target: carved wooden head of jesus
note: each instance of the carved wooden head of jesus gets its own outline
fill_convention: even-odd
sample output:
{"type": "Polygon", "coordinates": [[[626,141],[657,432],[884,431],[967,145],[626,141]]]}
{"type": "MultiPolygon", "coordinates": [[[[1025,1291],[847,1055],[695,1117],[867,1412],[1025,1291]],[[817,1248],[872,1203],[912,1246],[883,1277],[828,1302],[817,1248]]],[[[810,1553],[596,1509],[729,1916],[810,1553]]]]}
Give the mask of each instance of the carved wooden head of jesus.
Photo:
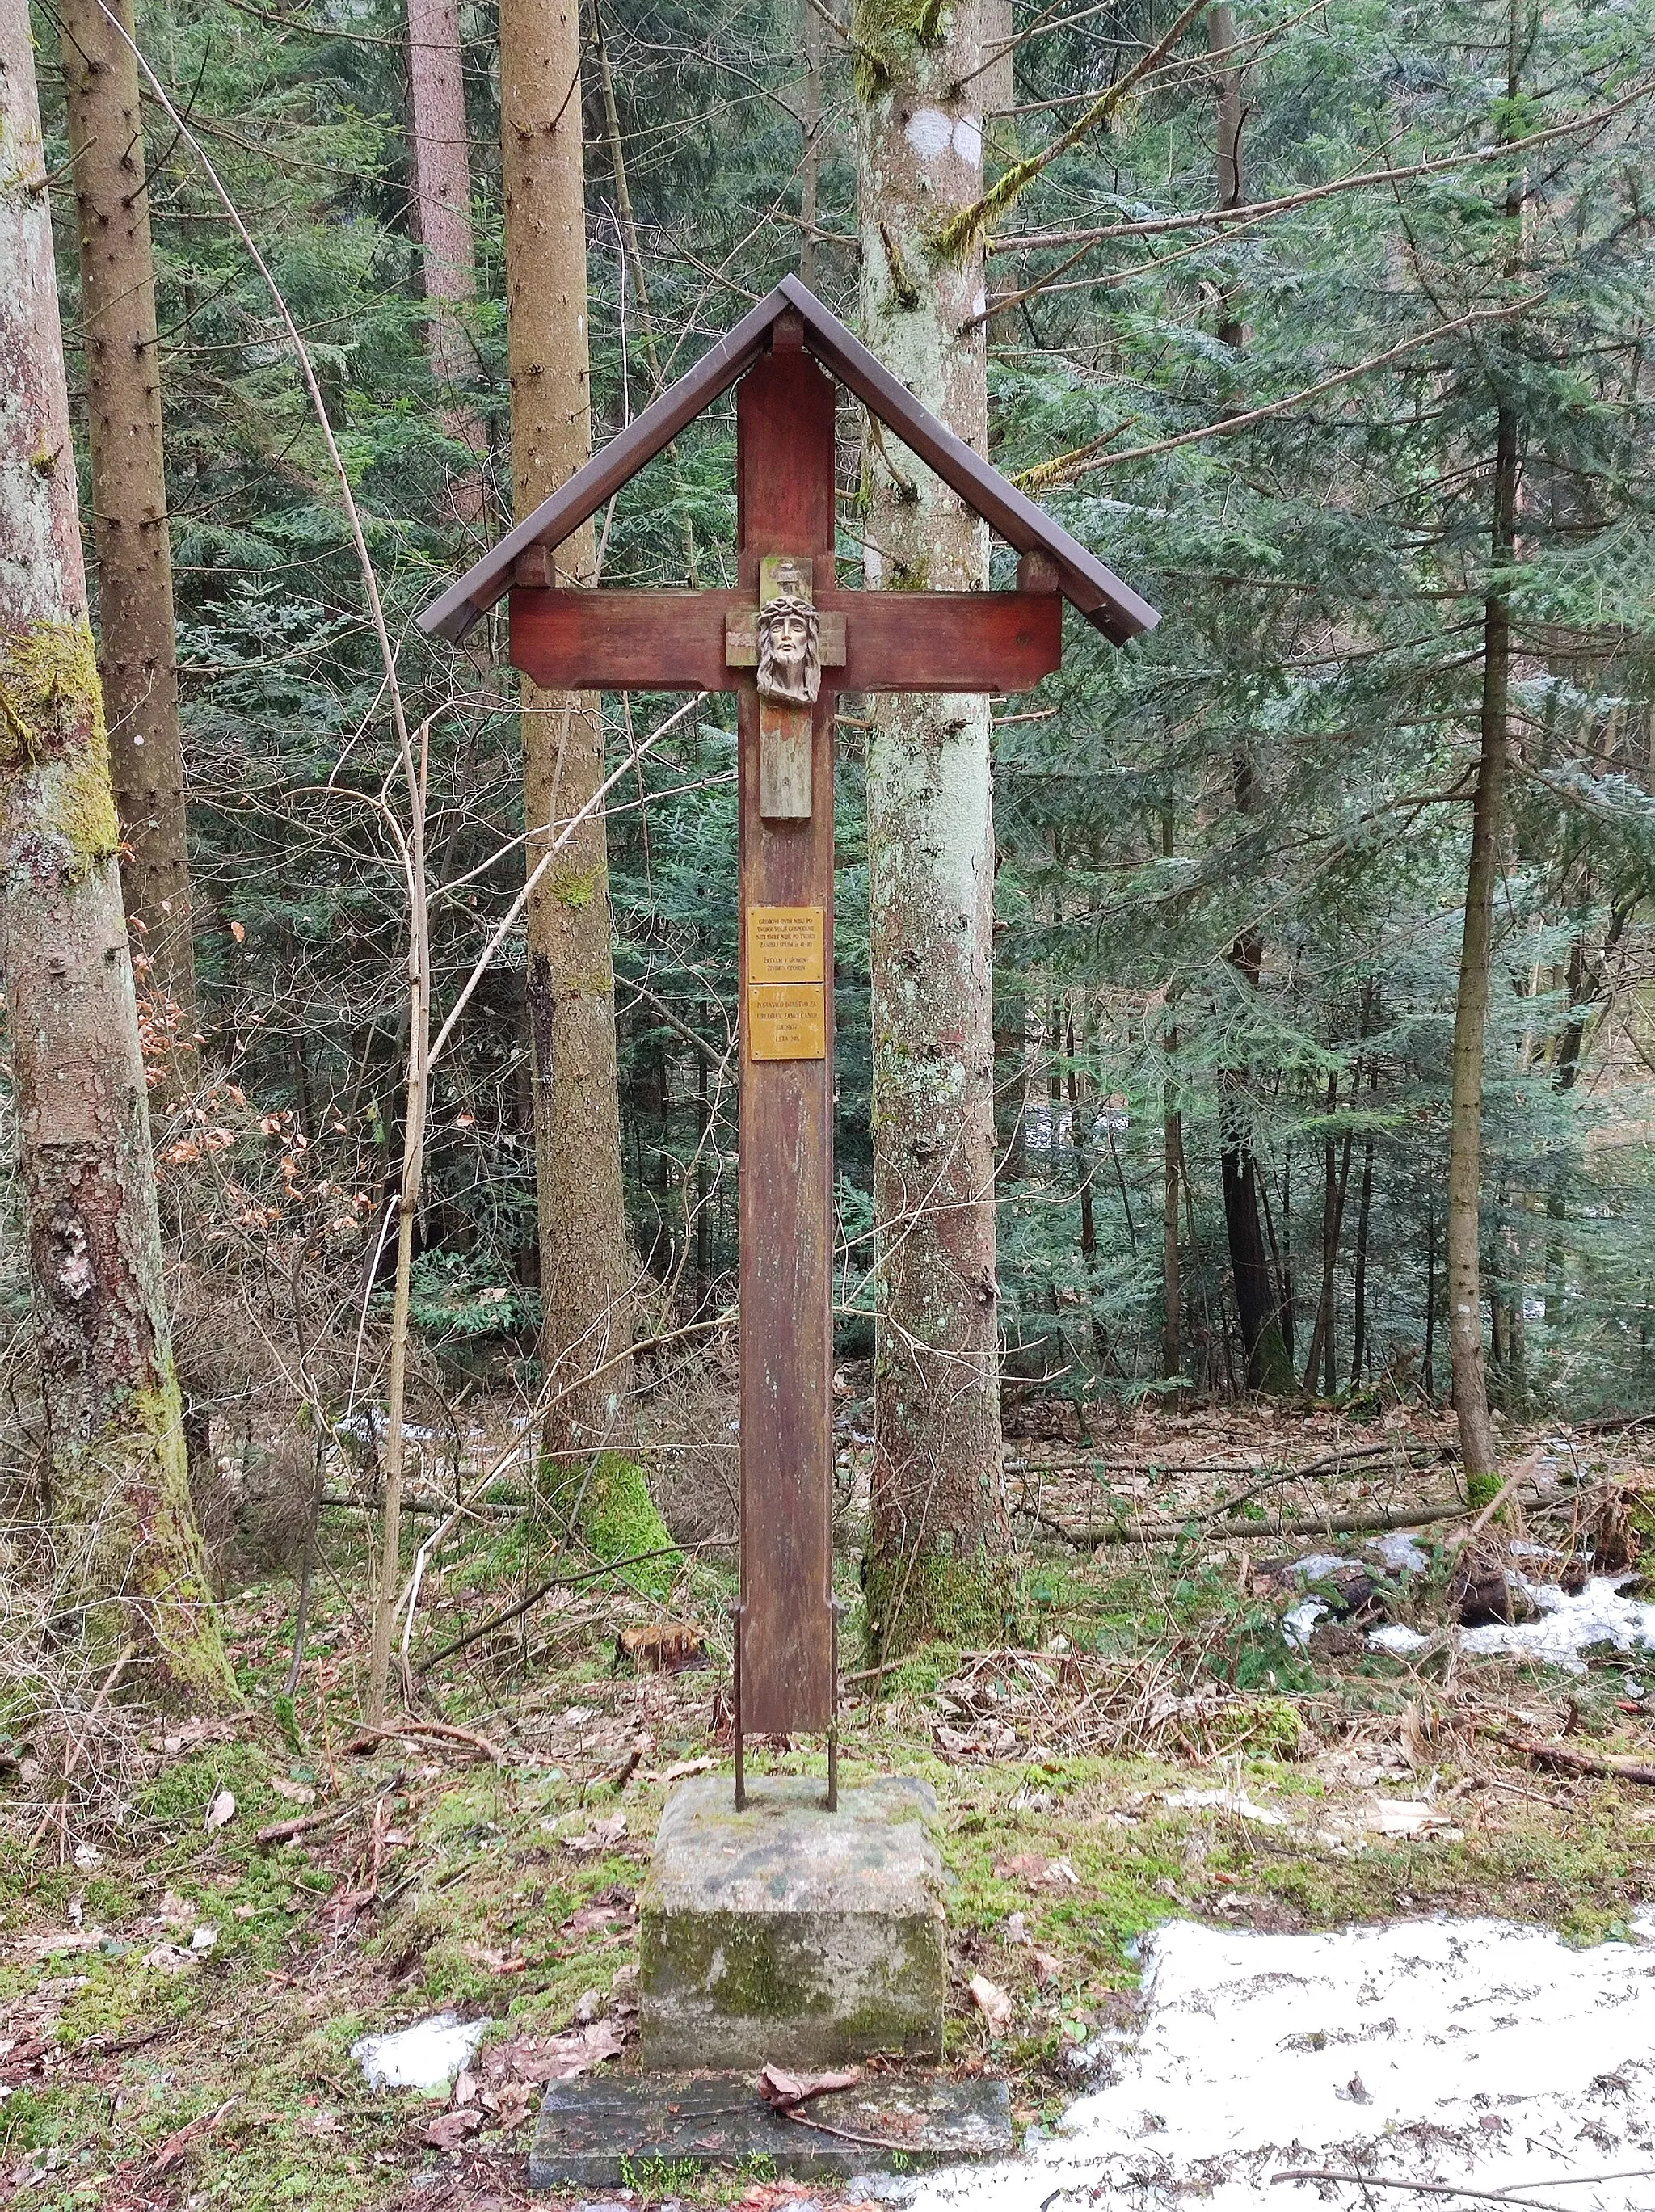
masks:
{"type": "Polygon", "coordinates": [[[779,704],[812,706],[819,695],[821,675],[818,615],[809,597],[809,587],[803,569],[785,561],[774,571],[779,594],[761,607],[757,626],[757,688],[761,696],[779,704]]]}

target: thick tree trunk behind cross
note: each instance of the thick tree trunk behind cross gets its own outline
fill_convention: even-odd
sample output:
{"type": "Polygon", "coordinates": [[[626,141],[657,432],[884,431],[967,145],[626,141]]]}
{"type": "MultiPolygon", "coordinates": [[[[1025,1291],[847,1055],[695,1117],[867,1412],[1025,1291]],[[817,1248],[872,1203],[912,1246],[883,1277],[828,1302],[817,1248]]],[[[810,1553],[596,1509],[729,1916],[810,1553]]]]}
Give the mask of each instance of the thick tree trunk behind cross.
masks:
{"type": "MultiPolygon", "coordinates": [[[[993,868],[989,700],[979,696],[895,696],[871,702],[868,774],[876,1209],[878,1239],[875,1479],[864,1573],[870,1645],[882,1657],[937,1634],[966,1641],[1001,1629],[1009,1547],[1000,1451],[991,959],[993,868]]],[[[967,80],[980,59],[975,0],[939,11],[927,0],[858,9],[858,173],[864,337],[919,400],[980,453],[987,445],[983,257],[933,261],[927,240],[944,220],[981,194],[982,141],[977,97],[967,80]]],[[[885,588],[981,589],[988,580],[988,533],[955,495],[886,436],[872,439],[868,454],[867,583],[885,588]]]]}
{"type": "Polygon", "coordinates": [[[207,1587],[189,1492],[182,1413],[161,1285],[161,1254],[135,991],[118,865],[119,836],[87,599],[27,0],[0,0],[0,918],[34,1318],[48,1433],[49,1515],[59,1545],[59,1619],[75,1621],[100,1665],[134,1644],[146,1692],[158,1700],[217,1705],[236,1697],[207,1587]]]}
{"type": "MultiPolygon", "coordinates": [[[[129,851],[121,870],[126,910],[142,923],[145,994],[189,1062],[194,1049],[196,1009],[184,760],[180,732],[155,278],[136,55],[98,0],[64,0],[58,19],[79,234],[96,556],[100,592],[100,660],[117,810],[129,851]]],[[[133,27],[130,0],[108,0],[128,35],[133,27]]]]}
{"type": "MultiPolygon", "coordinates": [[[[557,1453],[600,1447],[610,1435],[627,1387],[630,1277],[622,1200],[606,832],[601,816],[576,832],[543,877],[527,912],[528,996],[532,1046],[545,1369],[558,1394],[547,1425],[548,1449],[557,1453]]],[[[501,94],[513,501],[519,517],[567,481],[590,453],[590,398],[579,20],[574,0],[504,0],[500,15],[501,94]]],[[[604,766],[597,696],[543,693],[525,679],[522,688],[526,821],[543,833],[529,844],[531,869],[545,853],[547,826],[570,819],[599,787],[604,766]]],[[[589,525],[556,554],[560,580],[591,580],[594,547],[589,525]]]]}

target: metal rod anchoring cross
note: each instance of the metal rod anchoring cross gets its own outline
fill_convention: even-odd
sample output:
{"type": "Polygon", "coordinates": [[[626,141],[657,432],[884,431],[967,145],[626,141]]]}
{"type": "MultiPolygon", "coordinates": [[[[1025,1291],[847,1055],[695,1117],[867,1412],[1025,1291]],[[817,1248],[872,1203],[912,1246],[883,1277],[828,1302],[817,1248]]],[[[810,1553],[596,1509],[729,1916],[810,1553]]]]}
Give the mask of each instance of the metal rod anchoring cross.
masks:
{"type": "Polygon", "coordinates": [[[735,1603],[729,1607],[733,1632],[732,1676],[733,1731],[735,1770],[735,1808],[739,1812],[746,1809],[747,1802],[743,1715],[743,1626],[745,1612],[744,1603],[735,1603]]]}

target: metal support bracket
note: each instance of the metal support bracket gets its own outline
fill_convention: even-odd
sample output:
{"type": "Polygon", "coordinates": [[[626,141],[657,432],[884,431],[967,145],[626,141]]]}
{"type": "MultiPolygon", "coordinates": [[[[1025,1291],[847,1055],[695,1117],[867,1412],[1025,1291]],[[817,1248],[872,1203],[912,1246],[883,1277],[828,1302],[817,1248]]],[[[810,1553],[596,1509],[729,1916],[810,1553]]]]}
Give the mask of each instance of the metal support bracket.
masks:
{"type": "Polygon", "coordinates": [[[746,1606],[737,1602],[729,1607],[733,1633],[732,1663],[732,1688],[735,1777],[735,1808],[738,1812],[745,1810],[747,1802],[743,1711],[743,1630],[746,1606]]]}
{"type": "Polygon", "coordinates": [[[828,1781],[826,1809],[832,1813],[838,1811],[839,1716],[840,1707],[839,1636],[842,1604],[836,1599],[830,1599],[830,1677],[832,1691],[832,1707],[828,1737],[828,1781]]]}

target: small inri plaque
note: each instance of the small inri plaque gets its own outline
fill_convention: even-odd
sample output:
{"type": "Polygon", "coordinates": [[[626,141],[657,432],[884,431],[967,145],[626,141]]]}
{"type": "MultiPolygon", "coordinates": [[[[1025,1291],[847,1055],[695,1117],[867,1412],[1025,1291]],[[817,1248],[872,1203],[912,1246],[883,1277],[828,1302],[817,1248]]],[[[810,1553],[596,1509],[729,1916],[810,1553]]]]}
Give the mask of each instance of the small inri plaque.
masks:
{"type": "Polygon", "coordinates": [[[825,982],[824,909],[818,906],[792,907],[754,905],[747,910],[747,980],[749,986],[825,982]]]}
{"type": "Polygon", "coordinates": [[[786,982],[749,986],[747,995],[747,1057],[753,1061],[824,1059],[826,1052],[825,984],[786,982]]]}

